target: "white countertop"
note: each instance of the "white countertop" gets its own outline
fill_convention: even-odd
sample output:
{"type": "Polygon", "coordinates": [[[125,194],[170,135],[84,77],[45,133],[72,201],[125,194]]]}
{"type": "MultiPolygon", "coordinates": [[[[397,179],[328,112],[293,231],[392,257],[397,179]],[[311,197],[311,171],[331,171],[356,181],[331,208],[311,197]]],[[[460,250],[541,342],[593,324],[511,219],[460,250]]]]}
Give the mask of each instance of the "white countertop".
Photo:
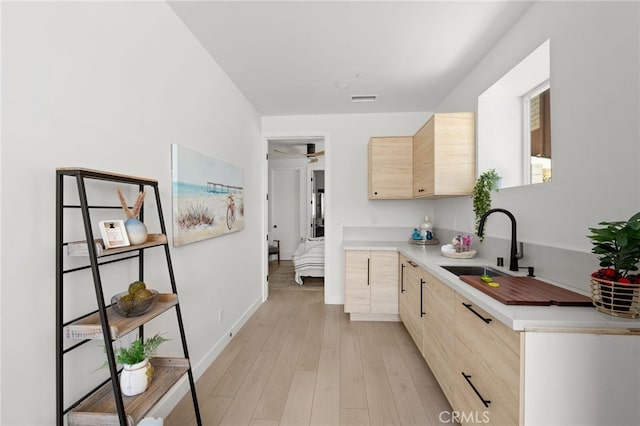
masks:
{"type": "MultiPolygon", "coordinates": [[[[509,272],[507,267],[501,268],[495,266],[495,259],[488,260],[478,256],[472,259],[453,259],[442,256],[440,252],[440,245],[426,246],[410,244],[406,241],[343,241],[343,250],[386,250],[397,251],[409,258],[434,276],[514,330],[579,328],[586,329],[633,329],[640,332],[640,319],[628,319],[620,318],[599,312],[593,307],[543,306],[506,305],[485,294],[460,280],[456,275],[440,267],[440,265],[485,265],[510,275],[523,275],[527,274],[509,272]]],[[[555,285],[559,284],[548,280],[542,280],[555,285]]],[[[504,259],[507,264],[509,259],[504,259]]]]}

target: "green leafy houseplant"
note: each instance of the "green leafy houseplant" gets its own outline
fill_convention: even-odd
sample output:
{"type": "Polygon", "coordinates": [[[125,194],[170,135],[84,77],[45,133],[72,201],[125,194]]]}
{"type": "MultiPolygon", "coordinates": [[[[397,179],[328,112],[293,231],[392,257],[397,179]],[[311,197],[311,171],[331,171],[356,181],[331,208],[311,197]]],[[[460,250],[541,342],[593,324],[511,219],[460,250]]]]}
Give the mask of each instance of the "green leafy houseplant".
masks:
{"type": "Polygon", "coordinates": [[[628,318],[637,318],[640,314],[640,275],[630,273],[638,270],[638,264],[640,260],[640,213],[637,213],[627,221],[600,222],[598,228],[589,228],[592,234],[588,236],[593,244],[592,251],[599,259],[601,268],[591,274],[591,290],[593,303],[597,310],[606,314],[628,318]]]}
{"type": "MultiPolygon", "coordinates": [[[[498,174],[495,169],[490,169],[479,175],[477,179],[474,187],[472,196],[473,200],[473,207],[475,215],[475,233],[477,234],[481,217],[489,210],[491,209],[491,191],[499,191],[498,182],[501,178],[498,174]]],[[[479,239],[482,241],[482,237],[479,239]]]]}
{"type": "Polygon", "coordinates": [[[638,270],[638,264],[640,260],[640,213],[636,213],[628,221],[600,222],[598,228],[589,228],[592,234],[587,236],[593,244],[592,251],[599,258],[602,269],[593,273],[593,277],[626,284],[631,283],[640,284],[640,277],[628,273],[638,270]]]}
{"type": "Polygon", "coordinates": [[[144,342],[139,338],[132,342],[130,346],[116,349],[114,352],[115,356],[115,361],[119,364],[133,365],[153,356],[155,352],[161,344],[169,340],[157,334],[154,336],[146,339],[144,342]]]}

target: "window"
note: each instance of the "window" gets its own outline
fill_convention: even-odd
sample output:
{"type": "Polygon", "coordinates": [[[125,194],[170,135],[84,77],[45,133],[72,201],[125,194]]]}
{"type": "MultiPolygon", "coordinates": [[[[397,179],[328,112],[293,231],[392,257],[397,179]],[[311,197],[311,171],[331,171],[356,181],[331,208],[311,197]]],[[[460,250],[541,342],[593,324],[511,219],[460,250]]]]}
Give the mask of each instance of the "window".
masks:
{"type": "Polygon", "coordinates": [[[551,126],[550,105],[550,86],[549,81],[547,81],[533,90],[523,96],[523,125],[524,133],[523,137],[524,145],[524,165],[523,170],[525,171],[524,182],[526,184],[542,183],[551,181],[551,134],[550,130],[551,126]]]}

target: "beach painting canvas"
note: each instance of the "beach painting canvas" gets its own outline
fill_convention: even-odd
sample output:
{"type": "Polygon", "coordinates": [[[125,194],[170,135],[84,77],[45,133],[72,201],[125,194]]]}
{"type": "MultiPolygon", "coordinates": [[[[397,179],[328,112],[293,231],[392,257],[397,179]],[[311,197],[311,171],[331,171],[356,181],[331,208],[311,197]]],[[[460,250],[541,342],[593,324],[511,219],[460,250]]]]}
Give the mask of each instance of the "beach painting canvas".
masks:
{"type": "Polygon", "coordinates": [[[172,144],[172,180],[173,202],[173,246],[180,246],[242,230],[244,226],[244,216],[242,170],[236,166],[205,155],[176,144],[172,144]]]}

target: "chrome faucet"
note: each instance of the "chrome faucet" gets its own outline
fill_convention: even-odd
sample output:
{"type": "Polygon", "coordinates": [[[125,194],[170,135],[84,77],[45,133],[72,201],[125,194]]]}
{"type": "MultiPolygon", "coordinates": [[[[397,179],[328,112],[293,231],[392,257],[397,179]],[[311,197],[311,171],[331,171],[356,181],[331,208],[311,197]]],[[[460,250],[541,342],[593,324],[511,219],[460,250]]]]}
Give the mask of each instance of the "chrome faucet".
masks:
{"type": "Polygon", "coordinates": [[[489,210],[481,217],[478,228],[477,236],[482,237],[484,232],[485,221],[489,215],[495,212],[501,212],[508,216],[511,221],[511,239],[510,258],[509,271],[519,271],[518,260],[523,257],[522,250],[522,242],[520,245],[520,254],[518,251],[518,244],[516,238],[516,220],[512,213],[505,209],[499,208],[495,208],[489,210]]]}

